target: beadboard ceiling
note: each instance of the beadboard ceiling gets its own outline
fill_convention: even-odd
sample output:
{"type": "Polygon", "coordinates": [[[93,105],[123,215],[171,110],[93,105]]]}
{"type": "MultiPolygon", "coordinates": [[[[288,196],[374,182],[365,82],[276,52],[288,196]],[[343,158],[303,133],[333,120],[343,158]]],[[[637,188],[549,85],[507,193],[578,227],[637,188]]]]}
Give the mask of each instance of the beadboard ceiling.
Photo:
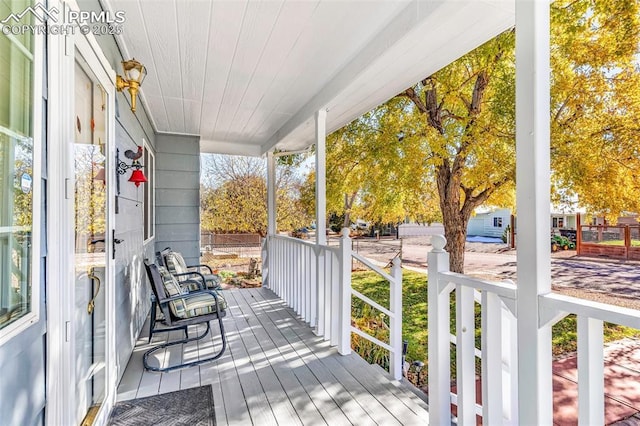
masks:
{"type": "Polygon", "coordinates": [[[376,0],[232,0],[224,1],[184,0],[103,0],[104,6],[112,11],[124,10],[126,14],[124,32],[117,40],[125,57],[134,57],[147,67],[148,73],[142,87],[141,98],[157,132],[200,135],[201,151],[258,156],[275,148],[289,150],[303,149],[314,142],[314,111],[327,108],[327,132],[335,130],[514,24],[514,0],[452,0],[438,1],[376,0]]]}

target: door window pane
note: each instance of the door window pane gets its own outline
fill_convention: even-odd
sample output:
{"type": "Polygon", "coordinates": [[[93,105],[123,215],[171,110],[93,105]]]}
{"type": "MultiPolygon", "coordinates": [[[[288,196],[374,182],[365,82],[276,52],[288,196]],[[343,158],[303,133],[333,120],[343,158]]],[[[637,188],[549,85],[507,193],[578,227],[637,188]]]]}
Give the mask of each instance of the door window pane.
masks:
{"type": "MultiPolygon", "coordinates": [[[[33,136],[32,132],[33,108],[33,48],[32,37],[27,36],[11,39],[4,35],[0,35],[0,329],[12,324],[32,311],[32,288],[31,265],[33,257],[31,246],[33,199],[33,136]]],[[[25,2],[17,2],[20,10],[25,6],[25,2]]]]}

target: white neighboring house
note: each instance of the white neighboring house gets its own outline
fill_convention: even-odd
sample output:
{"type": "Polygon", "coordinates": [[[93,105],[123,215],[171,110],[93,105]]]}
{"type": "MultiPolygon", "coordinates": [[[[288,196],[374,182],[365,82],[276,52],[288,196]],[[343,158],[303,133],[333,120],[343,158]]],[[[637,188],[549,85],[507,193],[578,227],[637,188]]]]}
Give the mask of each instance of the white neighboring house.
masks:
{"type": "Polygon", "coordinates": [[[487,211],[477,212],[475,216],[471,217],[467,226],[467,235],[472,236],[480,236],[501,238],[506,228],[510,223],[511,209],[506,208],[487,211]]]}

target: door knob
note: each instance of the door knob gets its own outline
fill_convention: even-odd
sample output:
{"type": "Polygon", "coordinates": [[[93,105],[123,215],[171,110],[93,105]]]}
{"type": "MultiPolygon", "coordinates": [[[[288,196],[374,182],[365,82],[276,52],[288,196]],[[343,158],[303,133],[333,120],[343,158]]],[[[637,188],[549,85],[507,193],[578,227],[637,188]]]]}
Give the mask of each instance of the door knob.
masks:
{"type": "Polygon", "coordinates": [[[116,255],[116,244],[120,244],[125,241],[122,239],[117,239],[115,236],[115,229],[113,229],[112,232],[112,242],[113,240],[112,249],[112,259],[114,259],[115,261],[116,255]]]}

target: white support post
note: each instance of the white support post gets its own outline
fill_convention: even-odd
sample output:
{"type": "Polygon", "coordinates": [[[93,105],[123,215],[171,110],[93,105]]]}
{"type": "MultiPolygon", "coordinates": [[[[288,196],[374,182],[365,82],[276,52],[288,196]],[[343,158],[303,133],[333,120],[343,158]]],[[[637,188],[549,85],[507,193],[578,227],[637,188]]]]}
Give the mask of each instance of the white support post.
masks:
{"type": "Polygon", "coordinates": [[[338,318],[333,320],[339,320],[340,327],[338,333],[339,333],[338,350],[341,355],[347,355],[351,353],[351,260],[351,240],[349,236],[350,228],[343,228],[340,243],[340,254],[339,305],[338,318]]]}
{"type": "Polygon", "coordinates": [[[394,379],[399,380],[402,378],[402,354],[402,273],[400,257],[393,258],[393,265],[391,271],[391,276],[395,279],[390,284],[390,309],[394,316],[390,320],[390,345],[393,349],[390,355],[390,372],[394,379]]]}
{"type": "Polygon", "coordinates": [[[451,424],[450,371],[450,333],[449,329],[450,321],[449,293],[443,289],[446,285],[440,285],[439,272],[449,271],[449,255],[444,249],[447,240],[442,236],[438,235],[431,238],[433,249],[428,255],[428,334],[429,338],[428,351],[429,424],[438,425],[451,424]]]}
{"type": "Polygon", "coordinates": [[[327,242],[326,237],[326,120],[327,110],[320,110],[315,113],[316,147],[316,230],[316,243],[319,245],[326,245],[327,242]]]}
{"type": "MultiPolygon", "coordinates": [[[[316,246],[327,245],[326,234],[326,110],[320,110],[315,113],[316,147],[316,183],[315,187],[316,199],[316,246]]],[[[316,254],[315,272],[316,294],[315,310],[318,314],[318,325],[316,330],[316,334],[324,337],[326,341],[331,333],[331,327],[327,325],[327,321],[331,318],[326,313],[331,311],[331,305],[330,288],[332,285],[330,276],[326,275],[325,252],[317,249],[316,254]]]]}
{"type": "Polygon", "coordinates": [[[518,288],[517,298],[518,356],[518,395],[519,421],[523,424],[553,424],[551,352],[551,325],[539,325],[539,296],[551,292],[549,235],[550,225],[550,91],[549,40],[550,22],[549,1],[516,0],[516,167],[518,222],[518,247],[517,266],[518,288]]]}
{"type": "Polygon", "coordinates": [[[276,216],[276,173],[275,158],[272,152],[267,152],[267,198],[268,220],[268,227],[267,229],[268,235],[275,235],[277,231],[276,216]]]}
{"type": "Polygon", "coordinates": [[[272,152],[267,152],[267,208],[268,218],[267,237],[263,246],[262,257],[262,264],[263,268],[262,281],[263,286],[270,288],[272,287],[270,272],[273,268],[272,259],[276,259],[273,255],[269,256],[269,250],[273,250],[269,243],[271,242],[271,237],[276,234],[276,215],[275,166],[275,158],[272,152]]]}
{"type": "Polygon", "coordinates": [[[578,314],[577,320],[578,366],[578,425],[605,424],[604,407],[604,382],[603,335],[603,321],[578,314]]]}

